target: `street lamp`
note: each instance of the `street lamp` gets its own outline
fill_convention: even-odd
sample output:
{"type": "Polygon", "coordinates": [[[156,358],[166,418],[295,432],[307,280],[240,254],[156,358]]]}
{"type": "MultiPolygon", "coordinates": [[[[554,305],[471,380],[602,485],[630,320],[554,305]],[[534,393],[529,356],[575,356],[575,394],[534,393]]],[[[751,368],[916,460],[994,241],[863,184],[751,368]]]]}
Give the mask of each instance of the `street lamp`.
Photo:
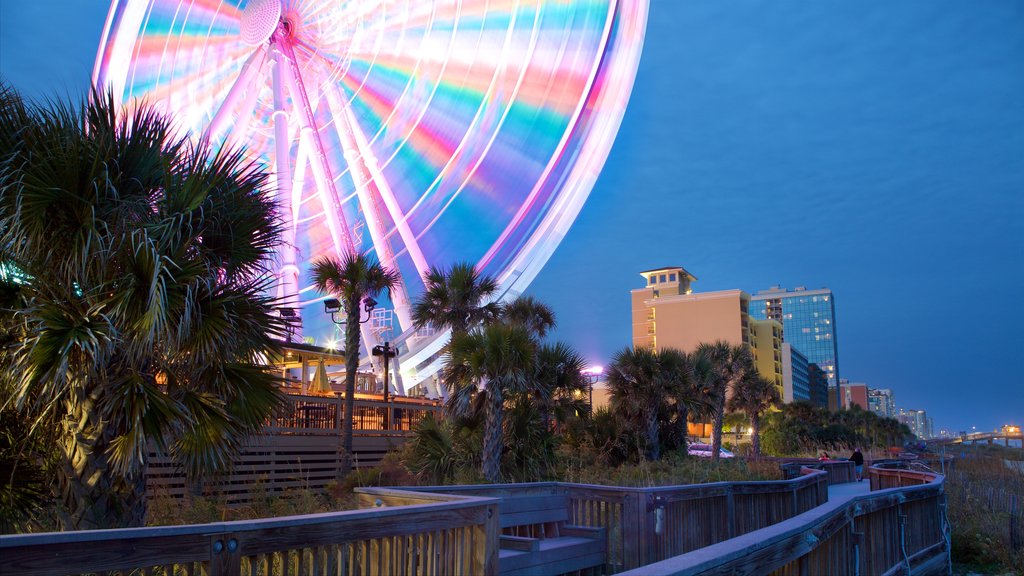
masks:
{"type": "Polygon", "coordinates": [[[292,342],[294,334],[295,326],[300,320],[295,309],[290,307],[283,307],[278,309],[279,314],[285,323],[286,335],[286,342],[292,342]]]}
{"type": "MultiPolygon", "coordinates": [[[[325,312],[331,316],[332,322],[338,325],[342,325],[346,323],[345,319],[338,320],[335,315],[342,311],[342,303],[337,298],[329,298],[324,300],[324,304],[325,312]]],[[[378,303],[371,297],[367,296],[362,300],[363,308],[367,315],[365,319],[358,322],[361,324],[366,323],[371,318],[371,313],[378,303]]]]}
{"type": "Polygon", "coordinates": [[[603,366],[594,366],[584,369],[582,372],[588,381],[589,409],[591,416],[593,413],[593,385],[599,381],[604,371],[603,366]]]}
{"type": "Polygon", "coordinates": [[[385,430],[390,430],[391,411],[391,407],[389,403],[389,369],[390,359],[397,355],[397,350],[391,347],[387,340],[383,345],[374,346],[371,352],[373,356],[379,356],[383,357],[384,369],[384,400],[386,407],[386,413],[384,425],[385,430]]]}

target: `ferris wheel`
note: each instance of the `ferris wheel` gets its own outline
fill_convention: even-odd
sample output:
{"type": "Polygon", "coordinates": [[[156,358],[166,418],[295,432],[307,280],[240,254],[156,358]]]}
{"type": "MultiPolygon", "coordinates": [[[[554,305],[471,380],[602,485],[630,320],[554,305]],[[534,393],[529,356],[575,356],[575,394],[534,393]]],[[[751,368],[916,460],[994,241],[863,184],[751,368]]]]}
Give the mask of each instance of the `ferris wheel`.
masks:
{"type": "Polygon", "coordinates": [[[498,280],[502,298],[521,292],[537,274],[575,219],[607,157],[633,85],[646,23],[648,0],[113,0],[94,69],[94,83],[128,104],[144,99],[172,118],[175,125],[215,144],[236,145],[271,171],[286,233],[278,258],[278,294],[286,311],[300,319],[295,337],[329,347],[338,334],[309,278],[309,265],[320,256],[372,251],[383,265],[400,272],[402,282],[361,329],[366,350],[386,339],[398,344],[401,388],[409,389],[436,371],[446,335],[412,330],[410,304],[423,289],[423,276],[430,268],[467,260],[498,280]]]}

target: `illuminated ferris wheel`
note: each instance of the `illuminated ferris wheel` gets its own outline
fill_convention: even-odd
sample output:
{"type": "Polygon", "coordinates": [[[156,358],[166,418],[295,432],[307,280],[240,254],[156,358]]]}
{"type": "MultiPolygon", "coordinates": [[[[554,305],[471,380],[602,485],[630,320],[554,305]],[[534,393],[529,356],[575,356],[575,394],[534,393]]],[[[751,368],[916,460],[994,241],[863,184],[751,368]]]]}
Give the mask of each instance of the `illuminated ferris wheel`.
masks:
{"type": "Polygon", "coordinates": [[[110,89],[127,104],[142,98],[161,109],[181,128],[217,144],[241,145],[272,172],[287,233],[278,258],[278,294],[286,310],[298,312],[300,336],[326,346],[338,336],[309,277],[309,264],[320,256],[373,251],[382,264],[401,273],[402,283],[361,329],[366,349],[386,339],[398,344],[401,382],[406,390],[436,371],[446,335],[411,330],[411,303],[422,290],[427,269],[465,260],[498,279],[503,298],[522,291],[538,273],[579,212],[609,152],[632,87],[646,22],[648,0],[113,0],[93,73],[95,85],[110,89]]]}

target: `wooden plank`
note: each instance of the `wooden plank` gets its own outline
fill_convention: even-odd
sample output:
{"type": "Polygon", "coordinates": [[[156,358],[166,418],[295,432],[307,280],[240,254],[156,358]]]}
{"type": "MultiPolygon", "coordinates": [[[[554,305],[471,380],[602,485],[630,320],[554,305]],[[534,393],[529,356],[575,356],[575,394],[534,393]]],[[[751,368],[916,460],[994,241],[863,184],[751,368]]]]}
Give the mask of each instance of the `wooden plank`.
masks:
{"type": "Polygon", "coordinates": [[[501,535],[499,538],[499,546],[503,549],[528,552],[538,551],[540,539],[536,538],[524,537],[517,536],[501,535]]]}

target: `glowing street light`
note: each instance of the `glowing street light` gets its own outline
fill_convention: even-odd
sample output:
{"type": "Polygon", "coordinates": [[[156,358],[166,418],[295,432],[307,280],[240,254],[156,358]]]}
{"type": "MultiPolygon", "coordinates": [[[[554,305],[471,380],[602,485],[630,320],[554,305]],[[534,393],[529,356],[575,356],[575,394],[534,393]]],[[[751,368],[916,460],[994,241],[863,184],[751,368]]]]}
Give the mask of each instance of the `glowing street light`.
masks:
{"type": "Polygon", "coordinates": [[[591,416],[593,412],[593,385],[598,382],[603,374],[604,370],[603,366],[598,365],[583,369],[582,374],[588,379],[589,389],[589,404],[588,404],[591,416]]]}

